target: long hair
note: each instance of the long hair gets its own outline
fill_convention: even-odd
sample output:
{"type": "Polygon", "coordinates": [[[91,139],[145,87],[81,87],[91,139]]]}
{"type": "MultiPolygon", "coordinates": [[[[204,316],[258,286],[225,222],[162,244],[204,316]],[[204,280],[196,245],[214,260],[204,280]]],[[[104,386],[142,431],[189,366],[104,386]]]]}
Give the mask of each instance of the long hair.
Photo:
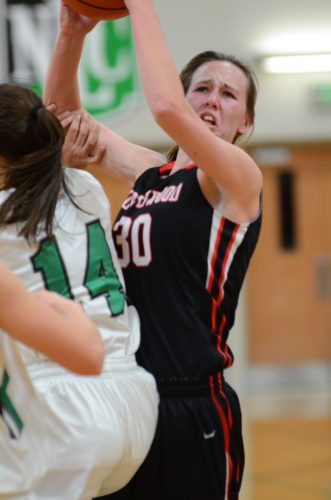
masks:
{"type": "Polygon", "coordinates": [[[30,89],[16,84],[0,84],[0,181],[1,189],[9,191],[9,196],[0,207],[0,227],[14,223],[22,223],[19,234],[24,236],[29,241],[35,241],[40,230],[44,229],[48,238],[52,238],[54,214],[58,198],[62,189],[71,197],[65,182],[62,164],[62,148],[64,141],[64,132],[61,124],[57,118],[43,106],[41,99],[30,89]]]}
{"type": "MultiPolygon", "coordinates": [[[[247,112],[251,119],[252,124],[254,123],[255,115],[255,107],[257,95],[257,87],[258,89],[257,79],[253,71],[249,67],[248,65],[239,59],[232,55],[228,55],[221,52],[211,51],[204,51],[193,57],[184,67],[180,74],[180,78],[185,95],[186,95],[191,84],[192,78],[197,69],[202,65],[208,62],[215,61],[222,61],[229,62],[238,67],[245,75],[248,83],[246,101],[247,112]]],[[[168,152],[167,157],[170,162],[176,159],[178,151],[178,146],[176,145],[168,152]]],[[[234,143],[239,138],[240,134],[237,134],[234,140],[234,143]]]]}

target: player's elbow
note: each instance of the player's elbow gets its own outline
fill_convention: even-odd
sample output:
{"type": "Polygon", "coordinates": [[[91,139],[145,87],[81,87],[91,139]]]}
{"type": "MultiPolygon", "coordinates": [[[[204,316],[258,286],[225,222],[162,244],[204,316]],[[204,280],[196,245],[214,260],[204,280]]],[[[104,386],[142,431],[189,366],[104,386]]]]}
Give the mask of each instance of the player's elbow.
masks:
{"type": "Polygon", "coordinates": [[[92,375],[97,375],[101,373],[103,367],[104,359],[104,346],[102,340],[99,345],[90,350],[93,351],[91,355],[91,357],[89,365],[89,374],[92,375]]]}
{"type": "Polygon", "coordinates": [[[154,104],[152,110],[154,118],[158,125],[163,129],[167,130],[170,124],[177,121],[176,120],[182,111],[176,102],[170,98],[160,98],[154,104]]]}
{"type": "Polygon", "coordinates": [[[104,358],[104,345],[102,340],[100,336],[95,340],[93,340],[93,344],[91,344],[82,357],[83,358],[77,367],[76,372],[82,375],[96,375],[100,374],[103,368],[104,358]]]}

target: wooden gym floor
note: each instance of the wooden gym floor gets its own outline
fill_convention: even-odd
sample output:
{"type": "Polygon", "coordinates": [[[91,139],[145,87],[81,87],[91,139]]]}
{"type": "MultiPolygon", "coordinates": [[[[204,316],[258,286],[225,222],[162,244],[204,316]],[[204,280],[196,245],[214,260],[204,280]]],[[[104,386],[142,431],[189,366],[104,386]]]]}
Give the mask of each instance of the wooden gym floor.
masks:
{"type": "MultiPolygon", "coordinates": [[[[244,431],[246,450],[246,466],[244,480],[240,500],[331,500],[331,429],[330,394],[320,395],[318,400],[320,407],[319,412],[315,394],[311,395],[300,396],[300,404],[292,397],[277,397],[277,403],[283,410],[277,415],[254,415],[252,408],[256,406],[256,402],[248,399],[242,403],[244,419],[244,431]],[[306,412],[302,408],[304,398],[306,402],[306,412]],[[320,405],[325,397],[324,404],[320,405]]],[[[269,402],[268,406],[272,406],[272,401],[269,402]]]]}

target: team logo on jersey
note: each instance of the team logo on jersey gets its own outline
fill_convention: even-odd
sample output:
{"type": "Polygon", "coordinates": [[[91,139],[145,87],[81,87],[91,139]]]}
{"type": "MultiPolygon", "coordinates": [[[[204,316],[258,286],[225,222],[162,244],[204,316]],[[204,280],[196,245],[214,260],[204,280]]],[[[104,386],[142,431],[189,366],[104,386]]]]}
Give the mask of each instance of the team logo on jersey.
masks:
{"type": "MultiPolygon", "coordinates": [[[[118,111],[122,121],[135,109],[140,101],[140,97],[134,51],[134,47],[129,16],[115,21],[102,21],[86,38],[84,49],[79,71],[79,80],[83,105],[91,114],[100,115],[110,114],[115,118],[118,111]]],[[[59,8],[60,4],[59,0],[6,0],[5,4],[0,3],[0,33],[8,36],[2,36],[1,46],[7,45],[7,50],[2,50],[4,55],[0,63],[0,81],[11,80],[31,87],[41,96],[47,70],[58,29],[59,8]]]]}
{"type": "Polygon", "coordinates": [[[183,186],[183,182],[176,186],[171,185],[166,187],[160,191],[154,190],[149,190],[144,194],[138,194],[135,190],[131,190],[130,194],[122,204],[122,209],[127,210],[133,206],[140,208],[154,204],[164,203],[169,202],[177,202],[179,198],[183,186]]]}

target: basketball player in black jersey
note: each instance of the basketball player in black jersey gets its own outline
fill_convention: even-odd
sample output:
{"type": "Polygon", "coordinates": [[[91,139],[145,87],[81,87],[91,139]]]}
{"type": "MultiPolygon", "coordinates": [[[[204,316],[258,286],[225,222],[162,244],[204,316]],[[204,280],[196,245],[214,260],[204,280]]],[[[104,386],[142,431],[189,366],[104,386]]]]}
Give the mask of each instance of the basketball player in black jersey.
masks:
{"type": "MultiPolygon", "coordinates": [[[[253,125],[256,94],[255,77],[246,65],[234,57],[211,51],[200,53],[189,62],[179,77],[166,45],[152,0],[125,0],[130,13],[141,79],[146,97],[156,122],[177,143],[162,166],[144,149],[129,143],[102,125],[99,141],[107,147],[100,165],[112,172],[122,170],[127,176],[135,172],[137,179],[114,224],[113,233],[124,274],[129,298],[137,308],[141,319],[142,335],[138,357],[140,364],[155,374],[161,399],[158,427],[149,455],[132,480],[121,491],[103,498],[115,500],[209,500],[237,499],[243,477],[244,457],[240,407],[236,393],[225,381],[224,371],[233,364],[233,355],[228,344],[228,335],[234,323],[237,303],[244,278],[258,239],[261,222],[261,206],[262,174],[252,158],[235,144],[238,138],[249,131],[253,125]]],[[[95,21],[80,17],[68,9],[64,18],[49,72],[47,103],[55,102],[59,111],[80,109],[77,68],[85,34],[95,26],[95,21]],[[67,84],[66,90],[61,84],[64,78],[67,84]]]]}

